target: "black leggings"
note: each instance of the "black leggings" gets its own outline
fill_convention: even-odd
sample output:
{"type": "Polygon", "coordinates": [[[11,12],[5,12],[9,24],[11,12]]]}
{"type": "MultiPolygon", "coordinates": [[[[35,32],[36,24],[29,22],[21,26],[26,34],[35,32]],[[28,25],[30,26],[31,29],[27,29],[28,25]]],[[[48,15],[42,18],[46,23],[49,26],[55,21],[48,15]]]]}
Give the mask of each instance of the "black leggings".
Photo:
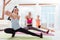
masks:
{"type": "Polygon", "coordinates": [[[16,32],[22,32],[26,34],[31,34],[29,35],[36,36],[42,38],[42,34],[38,35],[27,30],[23,28],[18,28],[20,29],[15,30],[11,28],[7,28],[3,31],[6,33],[8,33],[12,34],[12,37],[14,37],[16,32]]]}
{"type": "MultiPolygon", "coordinates": [[[[28,26],[23,29],[29,30],[30,29],[38,31],[45,33],[47,33],[47,31],[40,30],[39,28],[32,27],[32,25],[26,25],[28,26]]],[[[40,26],[39,25],[39,27],[40,27],[40,26]]]]}

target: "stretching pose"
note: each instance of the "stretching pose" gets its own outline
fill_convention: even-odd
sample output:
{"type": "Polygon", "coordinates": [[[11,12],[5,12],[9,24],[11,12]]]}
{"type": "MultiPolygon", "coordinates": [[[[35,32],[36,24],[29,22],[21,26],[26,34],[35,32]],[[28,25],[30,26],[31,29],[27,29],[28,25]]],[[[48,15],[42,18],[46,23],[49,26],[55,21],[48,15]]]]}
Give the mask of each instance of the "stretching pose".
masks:
{"type": "MultiPolygon", "coordinates": [[[[32,22],[33,18],[31,16],[31,12],[29,12],[29,13],[26,17],[27,27],[24,28],[28,30],[31,29],[38,31],[43,32],[48,34],[49,30],[45,31],[41,30],[38,28],[32,27],[32,22]]],[[[40,28],[40,25],[39,26],[40,28]]]]}
{"type": "Polygon", "coordinates": [[[20,27],[19,24],[19,20],[20,16],[18,15],[18,11],[19,11],[17,7],[15,7],[12,12],[6,11],[5,14],[6,15],[10,17],[11,18],[12,28],[7,28],[3,30],[5,31],[3,32],[12,34],[12,37],[14,37],[16,32],[22,32],[26,34],[31,34],[29,35],[36,36],[42,38],[43,38],[43,34],[42,33],[39,35],[31,32],[25,29],[20,27]]]}

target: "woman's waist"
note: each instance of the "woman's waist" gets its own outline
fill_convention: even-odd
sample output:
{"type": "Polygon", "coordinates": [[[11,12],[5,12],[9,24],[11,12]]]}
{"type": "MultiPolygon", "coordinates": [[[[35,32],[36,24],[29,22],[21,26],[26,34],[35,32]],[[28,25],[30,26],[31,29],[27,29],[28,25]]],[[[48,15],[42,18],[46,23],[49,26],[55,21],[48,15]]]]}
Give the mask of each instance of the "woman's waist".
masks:
{"type": "Polygon", "coordinates": [[[32,25],[32,23],[27,23],[27,25],[32,25]]]}
{"type": "Polygon", "coordinates": [[[32,23],[32,21],[27,21],[27,23],[32,23]]]}

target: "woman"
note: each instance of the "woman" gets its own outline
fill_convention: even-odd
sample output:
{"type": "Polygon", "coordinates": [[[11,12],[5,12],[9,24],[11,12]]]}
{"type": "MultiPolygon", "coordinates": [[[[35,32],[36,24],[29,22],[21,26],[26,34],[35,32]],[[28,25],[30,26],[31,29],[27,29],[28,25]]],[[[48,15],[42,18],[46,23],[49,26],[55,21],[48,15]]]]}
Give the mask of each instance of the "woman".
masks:
{"type": "Polygon", "coordinates": [[[18,16],[18,11],[19,11],[17,7],[14,8],[12,13],[8,11],[5,12],[5,15],[9,16],[11,18],[12,28],[8,28],[4,30],[5,33],[9,33],[13,35],[11,36],[14,37],[16,32],[22,32],[26,34],[31,34],[29,35],[36,36],[42,38],[43,38],[42,32],[40,35],[38,35],[29,31],[25,29],[20,27],[19,24],[19,20],[20,16],[18,16]]]}
{"type": "Polygon", "coordinates": [[[39,29],[41,27],[40,18],[39,20],[39,16],[38,14],[36,21],[36,25],[39,29]]]}
{"type": "MultiPolygon", "coordinates": [[[[32,23],[33,19],[31,15],[31,12],[29,12],[29,13],[26,17],[26,19],[27,27],[24,28],[28,30],[31,29],[38,31],[43,32],[48,34],[49,30],[47,31],[40,30],[39,28],[32,27],[32,23]]],[[[40,25],[39,24],[39,26],[40,26],[40,25]]]]}
{"type": "MultiPolygon", "coordinates": [[[[47,30],[47,28],[41,27],[40,18],[39,20],[40,16],[38,14],[36,21],[36,25],[39,29],[40,28],[47,30]]],[[[49,30],[49,28],[47,32],[48,34],[49,30]]]]}

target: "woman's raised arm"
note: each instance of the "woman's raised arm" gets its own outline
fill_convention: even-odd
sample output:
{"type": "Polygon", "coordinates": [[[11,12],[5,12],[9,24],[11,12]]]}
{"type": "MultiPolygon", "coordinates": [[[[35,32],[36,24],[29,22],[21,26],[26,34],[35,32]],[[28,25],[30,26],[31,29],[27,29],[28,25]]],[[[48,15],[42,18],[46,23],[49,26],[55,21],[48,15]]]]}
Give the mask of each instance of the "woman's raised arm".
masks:
{"type": "Polygon", "coordinates": [[[5,15],[10,16],[8,17],[14,18],[11,12],[7,11],[5,11],[5,15]]]}
{"type": "Polygon", "coordinates": [[[9,17],[13,14],[11,12],[7,11],[5,11],[5,15],[9,16],[9,17]]]}

